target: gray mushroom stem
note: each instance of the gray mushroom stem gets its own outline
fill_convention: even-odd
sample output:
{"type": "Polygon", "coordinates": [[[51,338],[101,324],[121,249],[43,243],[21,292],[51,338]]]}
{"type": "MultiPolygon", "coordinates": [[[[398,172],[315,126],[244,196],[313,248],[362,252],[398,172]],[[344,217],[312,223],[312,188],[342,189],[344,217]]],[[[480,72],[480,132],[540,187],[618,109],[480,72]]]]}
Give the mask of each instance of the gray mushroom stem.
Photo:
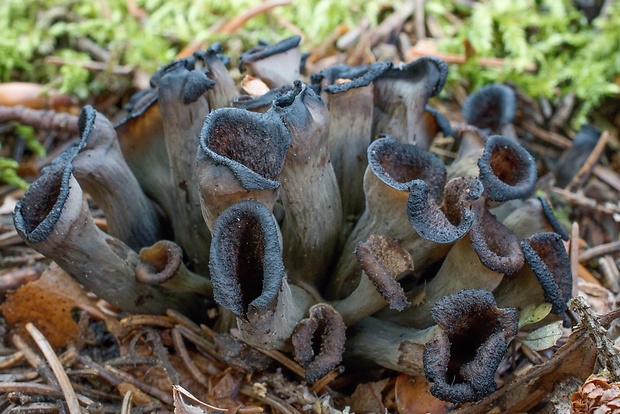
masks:
{"type": "Polygon", "coordinates": [[[281,189],[280,195],[285,215],[281,226],[284,246],[284,261],[291,278],[319,285],[326,276],[333,259],[342,222],[342,210],[338,186],[332,166],[329,160],[328,143],[328,116],[327,109],[318,96],[309,87],[296,81],[294,89],[275,100],[272,109],[281,119],[290,133],[292,139],[280,177],[281,189]]]}
{"type": "Polygon", "coordinates": [[[83,189],[90,194],[105,214],[108,224],[109,233],[119,239],[135,250],[153,244],[162,237],[164,231],[162,227],[163,218],[158,209],[144,193],[138,181],[127,164],[121,152],[114,128],[105,116],[95,111],[93,107],[87,106],[82,110],[78,123],[81,139],[77,147],[77,151],[72,161],[75,176],[83,189]]]}
{"type": "Polygon", "coordinates": [[[358,367],[362,364],[369,364],[376,365],[393,370],[415,376],[424,375],[424,366],[422,362],[425,344],[433,338],[437,330],[436,326],[423,330],[419,330],[402,326],[373,317],[368,317],[361,320],[349,328],[349,333],[345,346],[345,362],[358,367]]]}
{"type": "Polygon", "coordinates": [[[226,56],[222,54],[223,48],[221,43],[217,42],[210,46],[204,51],[197,51],[194,55],[197,61],[196,63],[199,67],[203,62],[209,70],[208,77],[214,81],[214,86],[206,92],[206,97],[211,110],[230,106],[234,98],[238,96],[239,92],[235,83],[224,63],[223,59],[230,60],[226,56]]]}
{"type": "Polygon", "coordinates": [[[271,89],[286,85],[292,85],[294,81],[299,79],[301,59],[301,51],[299,45],[301,38],[300,36],[293,36],[273,44],[262,44],[242,54],[240,60],[240,69],[247,68],[252,75],[264,81],[271,89]]]}
{"type": "Polygon", "coordinates": [[[290,338],[296,325],[304,316],[312,303],[311,296],[299,287],[289,285],[286,279],[280,244],[277,224],[268,208],[255,200],[243,200],[229,207],[216,219],[211,248],[210,265],[215,301],[237,317],[237,323],[244,340],[258,347],[268,349],[284,349],[290,346],[290,338]]]}
{"type": "Polygon", "coordinates": [[[208,254],[210,243],[210,234],[201,214],[197,172],[195,164],[199,145],[199,135],[205,118],[210,109],[204,94],[213,84],[204,71],[199,69],[192,70],[186,61],[175,61],[162,70],[162,74],[158,86],[158,101],[163,117],[163,127],[171,171],[173,212],[170,218],[174,235],[174,241],[182,247],[189,261],[190,268],[200,274],[208,274],[208,254]]]}
{"type": "Polygon", "coordinates": [[[19,234],[29,246],[54,261],[88,290],[126,312],[164,314],[167,309],[173,309],[195,319],[201,315],[204,304],[198,297],[192,294],[181,294],[156,287],[147,286],[137,282],[134,276],[135,269],[139,261],[138,254],[119,240],[106,234],[95,225],[90,214],[85,197],[73,173],[70,156],[66,154],[45,169],[40,178],[35,181],[15,208],[14,217],[15,226],[19,234]]]}
{"type": "Polygon", "coordinates": [[[363,178],[367,165],[366,152],[372,138],[372,124],[374,104],[374,88],[373,81],[384,72],[392,66],[386,62],[378,62],[369,66],[356,68],[340,65],[329,68],[312,76],[312,83],[321,83],[321,96],[326,101],[329,112],[329,147],[330,159],[334,169],[341,195],[344,221],[341,239],[345,240],[364,208],[363,178]]]}
{"type": "Polygon", "coordinates": [[[374,81],[375,103],[373,126],[373,136],[380,134],[391,134],[402,143],[415,144],[427,150],[432,142],[426,140],[426,136],[417,136],[415,132],[429,99],[441,91],[446,81],[448,68],[445,62],[433,57],[424,57],[398,67],[394,67],[386,71],[374,81]]]}
{"type": "Polygon", "coordinates": [[[162,116],[157,98],[157,89],[150,89],[134,95],[127,106],[128,113],[115,127],[122,153],[129,167],[135,176],[146,195],[153,200],[161,207],[167,217],[171,217],[173,212],[172,187],[170,172],[170,165],[164,136],[162,116]]]}

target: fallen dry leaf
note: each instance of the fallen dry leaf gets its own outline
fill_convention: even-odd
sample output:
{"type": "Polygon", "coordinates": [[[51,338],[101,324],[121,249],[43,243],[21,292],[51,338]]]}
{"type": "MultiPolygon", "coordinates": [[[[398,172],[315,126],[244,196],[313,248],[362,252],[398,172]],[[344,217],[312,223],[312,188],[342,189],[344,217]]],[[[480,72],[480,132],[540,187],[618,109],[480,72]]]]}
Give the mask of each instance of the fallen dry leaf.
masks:
{"type": "Polygon", "coordinates": [[[382,394],[390,380],[388,378],[380,381],[362,384],[359,384],[351,397],[351,411],[357,414],[372,413],[385,413],[385,406],[383,402],[383,396],[382,394]]]}
{"type": "Polygon", "coordinates": [[[398,376],[395,387],[396,395],[396,402],[398,410],[400,414],[425,414],[429,413],[436,414],[442,414],[447,412],[453,405],[449,403],[439,400],[430,393],[430,385],[423,376],[416,376],[414,377],[402,374],[398,376]]]}
{"type": "Polygon", "coordinates": [[[29,322],[36,325],[54,348],[63,347],[69,342],[75,342],[78,326],[71,316],[71,310],[75,308],[87,309],[105,321],[109,331],[114,334],[120,332],[120,327],[116,319],[108,317],[96,309],[93,301],[87,295],[80,285],[73,280],[70,276],[53,263],[42,274],[40,278],[21,287],[17,291],[9,293],[5,302],[1,305],[0,309],[9,326],[13,326],[20,330],[22,326],[29,322]]]}

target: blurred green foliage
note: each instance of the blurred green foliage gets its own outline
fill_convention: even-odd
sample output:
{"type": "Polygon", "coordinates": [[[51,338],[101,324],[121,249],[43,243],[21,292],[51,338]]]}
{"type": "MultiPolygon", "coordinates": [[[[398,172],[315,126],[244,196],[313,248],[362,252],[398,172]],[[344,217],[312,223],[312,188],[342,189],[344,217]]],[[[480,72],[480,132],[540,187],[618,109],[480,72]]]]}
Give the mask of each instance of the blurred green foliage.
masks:
{"type": "Polygon", "coordinates": [[[440,42],[441,51],[465,54],[465,39],[470,43],[478,56],[498,57],[505,58],[506,65],[500,68],[482,67],[476,64],[475,58],[460,66],[451,68],[450,80],[466,80],[473,91],[490,82],[511,82],[533,97],[543,96],[555,104],[569,93],[573,93],[579,98],[580,106],[577,113],[573,118],[574,128],[585,122],[587,114],[606,96],[620,93],[620,86],[615,82],[620,76],[620,2],[612,1],[604,14],[589,22],[584,13],[576,8],[574,0],[492,0],[477,2],[468,8],[449,0],[427,0],[427,12],[436,18],[445,34],[445,39],[440,42]],[[464,22],[456,27],[448,15],[457,16],[464,22]],[[537,69],[533,72],[523,70],[531,65],[535,65],[537,69]]]}

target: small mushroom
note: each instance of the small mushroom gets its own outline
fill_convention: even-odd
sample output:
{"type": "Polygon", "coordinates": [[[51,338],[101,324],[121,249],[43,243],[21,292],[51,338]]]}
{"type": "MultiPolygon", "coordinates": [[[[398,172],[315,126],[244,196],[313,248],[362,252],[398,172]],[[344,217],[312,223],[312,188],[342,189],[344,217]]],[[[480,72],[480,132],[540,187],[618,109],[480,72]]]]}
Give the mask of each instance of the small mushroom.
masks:
{"type": "Polygon", "coordinates": [[[326,276],[328,269],[332,262],[337,243],[342,221],[342,209],[337,181],[329,158],[328,141],[328,110],[316,93],[300,82],[295,82],[295,88],[275,100],[272,109],[280,118],[289,131],[292,138],[281,174],[281,188],[280,195],[285,215],[281,226],[284,246],[284,261],[289,274],[293,280],[300,280],[319,285],[326,276]]]}
{"type": "Polygon", "coordinates": [[[569,185],[573,178],[585,162],[590,154],[594,149],[601,136],[601,132],[590,125],[583,125],[573,140],[573,144],[566,150],[562,154],[553,172],[555,179],[555,185],[560,188],[564,188],[569,185]]]}
{"type": "Polygon", "coordinates": [[[247,68],[253,76],[261,79],[271,88],[276,88],[285,85],[292,85],[294,81],[299,79],[301,60],[301,53],[299,45],[301,37],[297,35],[283,40],[274,44],[262,44],[242,54],[240,58],[239,66],[241,70],[247,68]]]}
{"type": "Polygon", "coordinates": [[[284,163],[286,153],[292,138],[281,120],[272,112],[262,114],[234,108],[221,108],[210,113],[206,118],[200,136],[200,142],[197,161],[197,172],[203,217],[209,229],[213,231],[215,220],[229,206],[243,199],[253,199],[259,201],[272,210],[280,187],[279,179],[284,163]]]}
{"type": "Polygon", "coordinates": [[[95,225],[90,214],[87,202],[81,188],[73,175],[74,168],[71,162],[74,154],[66,151],[50,165],[43,170],[41,175],[30,187],[16,205],[14,213],[14,222],[18,233],[29,246],[54,261],[89,291],[125,311],[135,313],[165,314],[167,309],[174,309],[193,319],[201,316],[204,305],[200,299],[192,294],[184,294],[144,285],[136,281],[134,274],[139,260],[138,254],[119,240],[106,234],[95,225]]]}
{"type": "Polygon", "coordinates": [[[494,392],[497,386],[495,382],[495,373],[507,351],[509,341],[518,332],[518,319],[515,309],[501,309],[497,307],[493,296],[489,291],[468,289],[457,292],[438,301],[432,311],[432,315],[439,328],[436,332],[434,338],[426,344],[423,357],[425,373],[428,380],[434,383],[430,390],[433,395],[441,400],[457,403],[477,401],[494,392]]]}
{"type": "Polygon", "coordinates": [[[85,106],[81,113],[78,122],[81,140],[77,146],[77,150],[71,162],[74,167],[74,175],[82,187],[94,200],[103,211],[107,220],[109,233],[136,250],[154,243],[162,237],[164,231],[162,227],[163,218],[151,200],[146,197],[139,183],[128,166],[121,152],[114,128],[104,115],[100,114],[91,106],[85,106]]]}
{"type": "Polygon", "coordinates": [[[183,252],[181,248],[173,242],[166,240],[160,240],[151,246],[142,248],[139,253],[139,261],[135,271],[136,280],[141,283],[151,286],[160,286],[178,293],[195,293],[208,298],[213,296],[213,289],[210,281],[207,277],[198,275],[188,270],[183,263],[183,252]]]}
{"type": "Polygon", "coordinates": [[[468,96],[463,105],[462,109],[462,113],[468,124],[476,127],[486,132],[487,135],[499,134],[516,141],[516,134],[512,123],[515,117],[517,109],[517,103],[514,91],[506,85],[502,84],[490,84],[483,87],[476,92],[468,96]]]}
{"type": "Polygon", "coordinates": [[[566,312],[566,306],[572,295],[572,288],[573,284],[569,258],[560,235],[552,232],[541,232],[531,236],[521,242],[527,265],[512,278],[508,279],[494,292],[497,302],[502,306],[510,306],[521,310],[526,306],[532,304],[539,305],[546,302],[552,304],[552,312],[562,318],[566,326],[571,325],[566,312]]]}
{"type": "Polygon", "coordinates": [[[210,255],[210,267],[215,301],[237,317],[237,323],[244,339],[251,344],[266,349],[282,349],[288,346],[290,338],[296,325],[303,317],[312,304],[311,296],[296,286],[289,285],[286,279],[277,225],[269,209],[259,202],[252,200],[243,200],[225,209],[215,222],[210,255]]]}
{"type": "Polygon", "coordinates": [[[342,360],[342,356],[344,351],[346,327],[339,313],[326,303],[320,303],[311,307],[309,311],[309,317],[302,320],[296,326],[291,338],[295,360],[305,368],[305,379],[309,382],[315,382],[335,368],[342,360]]]}
{"type": "Polygon", "coordinates": [[[374,81],[375,101],[373,128],[373,136],[380,134],[391,134],[402,143],[414,144],[426,149],[430,148],[431,141],[422,141],[423,136],[416,136],[416,130],[429,99],[441,91],[446,81],[448,70],[446,63],[434,57],[423,57],[409,63],[389,69],[374,81]]]}
{"type": "Polygon", "coordinates": [[[374,141],[367,150],[369,165],[364,176],[365,210],[344,245],[343,251],[327,290],[330,297],[339,298],[347,296],[358,285],[361,269],[353,253],[358,243],[365,240],[372,234],[384,234],[401,241],[404,248],[411,254],[416,267],[420,269],[433,261],[442,258],[430,255],[437,245],[420,237],[411,226],[407,226],[407,200],[412,183],[419,178],[428,184],[430,193],[435,199],[440,200],[445,182],[445,167],[439,158],[420,147],[408,144],[400,144],[389,135],[374,141]]]}
{"type": "Polygon", "coordinates": [[[357,287],[349,296],[333,304],[334,308],[340,313],[344,322],[347,327],[366,317],[371,315],[389,305],[390,309],[401,311],[410,305],[401,286],[397,281],[413,272],[414,266],[411,256],[398,241],[385,236],[372,234],[366,241],[359,243],[355,251],[356,256],[363,270],[363,274],[357,287]]]}
{"type": "Polygon", "coordinates": [[[475,151],[453,163],[447,169],[448,179],[461,176],[470,177],[476,177],[483,183],[485,190],[485,197],[492,201],[501,202],[515,199],[526,198],[534,189],[537,178],[537,171],[534,159],[520,144],[502,136],[497,135],[486,138],[483,150],[475,151]]]}

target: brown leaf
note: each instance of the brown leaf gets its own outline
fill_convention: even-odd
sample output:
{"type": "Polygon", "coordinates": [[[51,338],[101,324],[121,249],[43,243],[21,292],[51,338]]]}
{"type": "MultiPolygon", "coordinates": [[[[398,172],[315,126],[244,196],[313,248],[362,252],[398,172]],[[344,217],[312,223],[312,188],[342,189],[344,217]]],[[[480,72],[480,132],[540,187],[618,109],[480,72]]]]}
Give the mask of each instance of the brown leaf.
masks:
{"type": "Polygon", "coordinates": [[[449,403],[439,400],[430,393],[430,385],[423,376],[417,376],[413,377],[403,374],[398,377],[396,381],[396,402],[398,410],[400,414],[424,414],[428,413],[439,414],[447,413],[453,405],[449,403]]]}
{"type": "Polygon", "coordinates": [[[108,317],[96,309],[94,303],[86,294],[80,285],[53,262],[48,269],[44,271],[40,278],[21,287],[17,291],[7,294],[7,300],[1,305],[0,309],[9,326],[22,326],[29,322],[35,324],[45,336],[52,346],[56,348],[65,346],[70,341],[75,342],[78,330],[78,326],[71,316],[71,309],[76,308],[86,309],[105,320],[109,331],[114,334],[120,332],[120,327],[114,318],[108,317]]]}
{"type": "Polygon", "coordinates": [[[383,396],[382,394],[389,382],[389,379],[385,379],[380,381],[362,384],[359,384],[351,397],[351,411],[357,414],[372,413],[385,413],[385,406],[383,402],[383,396]]]}

